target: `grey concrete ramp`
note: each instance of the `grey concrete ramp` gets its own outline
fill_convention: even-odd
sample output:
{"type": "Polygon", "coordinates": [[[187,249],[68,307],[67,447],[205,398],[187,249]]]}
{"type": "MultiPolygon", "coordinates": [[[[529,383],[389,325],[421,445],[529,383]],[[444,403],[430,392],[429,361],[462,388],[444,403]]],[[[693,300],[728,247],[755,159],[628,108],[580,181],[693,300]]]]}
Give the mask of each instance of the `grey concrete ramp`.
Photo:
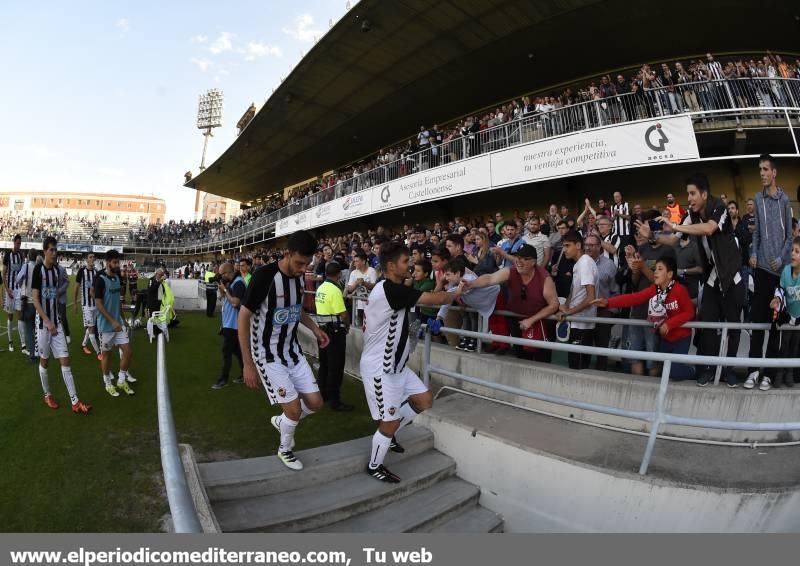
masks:
{"type": "Polygon", "coordinates": [[[411,426],[401,432],[399,439],[407,451],[403,454],[388,454],[386,465],[403,480],[398,485],[376,481],[364,472],[371,442],[369,437],[295,453],[305,465],[301,473],[289,470],[274,456],[197,465],[203,488],[213,511],[213,517],[222,532],[429,532],[435,530],[446,532],[503,532],[503,518],[479,506],[480,488],[455,477],[456,467],[453,459],[433,449],[433,434],[425,428],[411,426]]]}

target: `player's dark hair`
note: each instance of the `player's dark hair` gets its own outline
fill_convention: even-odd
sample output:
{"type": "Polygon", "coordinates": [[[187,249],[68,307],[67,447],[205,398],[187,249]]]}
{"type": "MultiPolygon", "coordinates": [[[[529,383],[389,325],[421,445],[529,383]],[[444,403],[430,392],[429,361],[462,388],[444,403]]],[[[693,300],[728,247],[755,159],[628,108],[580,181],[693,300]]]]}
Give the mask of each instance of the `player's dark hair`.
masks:
{"type": "Polygon", "coordinates": [[[95,256],[95,253],[93,252],[86,252],[88,253],[84,254],[84,259],[88,259],[89,256],[95,256]]]}
{"type": "Polygon", "coordinates": [[[463,276],[465,272],[466,266],[464,262],[461,258],[454,258],[449,261],[445,266],[444,271],[456,274],[463,276]]]}
{"type": "Polygon", "coordinates": [[[301,230],[291,234],[288,239],[287,245],[290,253],[296,253],[307,258],[313,256],[317,248],[317,242],[311,233],[301,230]]]}
{"type": "Polygon", "coordinates": [[[122,255],[121,253],[114,249],[112,249],[106,252],[106,261],[111,261],[116,259],[120,259],[121,261],[122,255]]]}
{"type": "Polygon", "coordinates": [[[580,233],[575,230],[571,230],[566,233],[562,239],[563,242],[569,242],[581,245],[582,248],[583,244],[583,239],[580,234],[580,233]]]}
{"type": "Polygon", "coordinates": [[[381,270],[386,272],[389,263],[397,263],[400,258],[404,255],[410,255],[409,248],[399,241],[391,241],[381,244],[379,255],[381,270]]]}
{"type": "Polygon", "coordinates": [[[52,245],[53,247],[57,249],[57,241],[55,237],[49,236],[50,237],[46,237],[43,241],[43,245],[42,250],[45,251],[52,245]]]}
{"type": "Polygon", "coordinates": [[[776,169],[776,163],[774,157],[769,154],[762,154],[759,158],[759,163],[762,162],[768,162],[769,164],[771,169],[776,169]]]}

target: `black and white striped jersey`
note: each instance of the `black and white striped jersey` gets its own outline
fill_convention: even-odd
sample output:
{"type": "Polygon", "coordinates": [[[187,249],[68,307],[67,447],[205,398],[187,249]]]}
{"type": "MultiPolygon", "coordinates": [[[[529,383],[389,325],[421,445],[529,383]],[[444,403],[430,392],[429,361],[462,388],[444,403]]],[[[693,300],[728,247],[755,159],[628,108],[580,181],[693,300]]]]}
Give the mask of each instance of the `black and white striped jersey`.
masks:
{"type": "Polygon", "coordinates": [[[250,326],[250,340],[253,359],[257,363],[264,361],[268,363],[276,362],[285,365],[298,363],[303,353],[297,338],[297,329],[301,320],[303,293],[303,277],[289,277],[280,270],[277,262],[256,271],[247,289],[244,306],[253,313],[250,326]]]}
{"type": "Polygon", "coordinates": [[[94,286],[95,279],[99,276],[100,272],[98,269],[85,266],[79,269],[76,276],[76,283],[79,287],[81,292],[81,303],[83,307],[94,307],[95,305],[91,292],[94,286]]]}
{"type": "Polygon", "coordinates": [[[383,280],[374,287],[369,296],[365,316],[364,347],[360,364],[361,375],[365,378],[386,374],[400,373],[404,369],[410,355],[409,332],[409,310],[417,303],[423,291],[387,280],[383,280]]]}
{"type": "MultiPolygon", "coordinates": [[[[58,298],[58,290],[60,282],[59,271],[55,265],[49,268],[42,264],[35,268],[33,275],[31,288],[39,291],[39,302],[46,315],[55,325],[59,325],[58,310],[57,306],[58,298]]],[[[37,314],[38,328],[44,328],[44,322],[37,314]]]]}
{"type": "Polygon", "coordinates": [[[4,253],[3,260],[3,265],[5,269],[5,279],[4,283],[7,289],[14,290],[17,288],[16,277],[25,262],[25,254],[21,251],[18,252],[11,251],[4,253]]]}

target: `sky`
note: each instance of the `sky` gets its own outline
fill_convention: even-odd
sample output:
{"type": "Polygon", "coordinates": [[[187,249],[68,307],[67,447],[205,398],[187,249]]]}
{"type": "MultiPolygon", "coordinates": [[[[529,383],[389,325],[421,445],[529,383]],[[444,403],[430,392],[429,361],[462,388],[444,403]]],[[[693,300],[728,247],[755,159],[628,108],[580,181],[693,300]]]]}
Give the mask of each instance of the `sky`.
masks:
{"type": "Polygon", "coordinates": [[[253,101],[259,107],[330,25],[346,13],[346,0],[231,0],[217,3],[204,0],[136,1],[93,0],[45,1],[1,0],[0,5],[0,66],[3,78],[0,84],[0,191],[99,192],[158,196],[167,200],[167,218],[192,219],[195,193],[182,187],[184,172],[198,173],[204,138],[196,127],[198,96],[213,87],[224,90],[224,125],[211,137],[206,164],[212,163],[235,139],[237,121],[253,101]]]}

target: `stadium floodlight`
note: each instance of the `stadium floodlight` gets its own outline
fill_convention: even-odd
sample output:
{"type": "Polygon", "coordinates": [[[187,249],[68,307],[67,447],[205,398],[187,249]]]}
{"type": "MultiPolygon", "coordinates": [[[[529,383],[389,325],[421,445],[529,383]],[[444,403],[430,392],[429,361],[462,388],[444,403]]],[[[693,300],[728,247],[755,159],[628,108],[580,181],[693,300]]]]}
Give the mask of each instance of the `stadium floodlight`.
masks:
{"type": "Polygon", "coordinates": [[[203,134],[205,138],[200,167],[201,171],[205,169],[205,160],[208,142],[208,137],[213,136],[212,132],[213,128],[222,127],[223,105],[224,96],[222,91],[218,89],[209,89],[206,94],[200,95],[197,122],[197,129],[205,130],[203,134]]]}

